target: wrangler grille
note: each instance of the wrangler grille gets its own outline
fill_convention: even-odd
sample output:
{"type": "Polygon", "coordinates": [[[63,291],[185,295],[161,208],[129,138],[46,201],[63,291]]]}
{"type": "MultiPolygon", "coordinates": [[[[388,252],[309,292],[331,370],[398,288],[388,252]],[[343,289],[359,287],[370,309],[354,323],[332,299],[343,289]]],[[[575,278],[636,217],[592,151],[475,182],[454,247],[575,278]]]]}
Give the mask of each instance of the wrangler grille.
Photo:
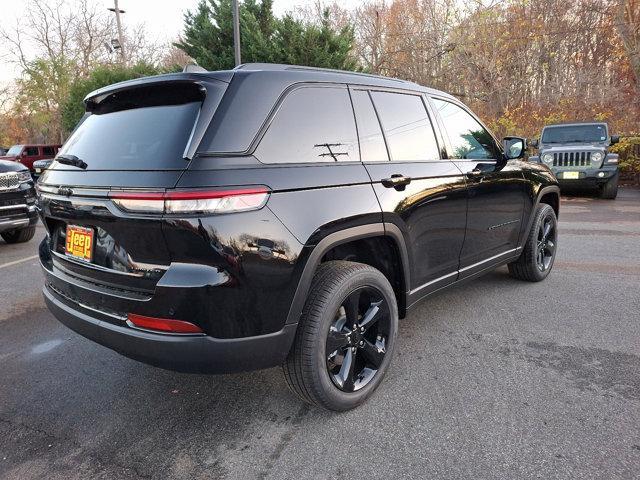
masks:
{"type": "Polygon", "coordinates": [[[563,152],[559,153],[553,153],[553,166],[562,167],[591,167],[591,152],[563,152]]]}
{"type": "Polygon", "coordinates": [[[15,189],[19,187],[19,179],[18,174],[14,173],[0,173],[0,191],[7,190],[15,189]]]}

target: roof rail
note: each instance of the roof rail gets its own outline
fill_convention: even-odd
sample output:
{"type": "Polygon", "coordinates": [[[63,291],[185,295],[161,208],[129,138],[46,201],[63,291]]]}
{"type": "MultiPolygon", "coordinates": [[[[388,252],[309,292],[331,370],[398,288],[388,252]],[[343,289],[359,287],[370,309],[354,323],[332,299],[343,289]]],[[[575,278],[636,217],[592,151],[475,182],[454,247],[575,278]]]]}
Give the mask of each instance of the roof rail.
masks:
{"type": "Polygon", "coordinates": [[[295,71],[310,71],[332,73],[350,75],[354,75],[364,77],[383,79],[385,80],[408,84],[415,84],[409,81],[386,76],[350,71],[317,67],[290,65],[282,64],[260,63],[247,63],[236,66],[233,70],[240,70],[244,69],[249,70],[284,71],[286,70],[295,71]]]}

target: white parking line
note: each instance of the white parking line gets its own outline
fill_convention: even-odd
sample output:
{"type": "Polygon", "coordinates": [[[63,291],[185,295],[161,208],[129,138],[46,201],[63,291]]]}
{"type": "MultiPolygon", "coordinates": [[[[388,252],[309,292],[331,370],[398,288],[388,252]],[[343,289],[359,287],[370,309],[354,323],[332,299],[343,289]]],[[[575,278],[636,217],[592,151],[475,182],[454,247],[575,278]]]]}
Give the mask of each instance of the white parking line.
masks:
{"type": "Polygon", "coordinates": [[[10,262],[4,264],[0,264],[0,269],[18,264],[38,258],[38,255],[35,255],[28,257],[18,260],[10,262]]]}

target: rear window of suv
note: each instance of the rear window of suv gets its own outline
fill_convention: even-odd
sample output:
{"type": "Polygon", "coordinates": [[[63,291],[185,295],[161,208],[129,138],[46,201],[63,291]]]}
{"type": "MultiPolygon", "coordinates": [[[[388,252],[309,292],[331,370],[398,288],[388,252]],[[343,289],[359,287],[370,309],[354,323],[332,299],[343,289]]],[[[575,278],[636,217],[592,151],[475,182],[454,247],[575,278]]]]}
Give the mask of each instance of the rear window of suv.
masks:
{"type": "MultiPolygon", "coordinates": [[[[87,170],[166,170],[183,169],[186,165],[183,155],[198,116],[202,100],[202,92],[194,85],[189,84],[180,86],[148,87],[114,93],[105,98],[100,103],[90,104],[87,109],[91,112],[77,128],[58,153],[74,155],[87,163],[87,170]]],[[[56,169],[75,169],[66,165],[58,165],[56,169]]]]}

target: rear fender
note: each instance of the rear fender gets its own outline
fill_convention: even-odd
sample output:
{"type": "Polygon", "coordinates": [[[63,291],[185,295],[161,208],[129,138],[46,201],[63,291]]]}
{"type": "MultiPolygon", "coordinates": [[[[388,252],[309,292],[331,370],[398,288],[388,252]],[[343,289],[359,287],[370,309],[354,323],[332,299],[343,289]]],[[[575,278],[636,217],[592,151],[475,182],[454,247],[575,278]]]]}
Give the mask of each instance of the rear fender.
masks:
{"type": "MultiPolygon", "coordinates": [[[[329,234],[321,240],[314,246],[305,247],[307,258],[302,260],[305,264],[293,299],[287,319],[287,324],[297,323],[307,298],[313,277],[324,255],[330,250],[335,247],[352,241],[370,237],[385,236],[392,238],[398,248],[403,268],[404,286],[410,285],[409,270],[409,260],[406,246],[401,232],[396,225],[386,223],[377,223],[354,227],[329,234]]],[[[403,292],[406,298],[407,292],[403,292]]]]}

